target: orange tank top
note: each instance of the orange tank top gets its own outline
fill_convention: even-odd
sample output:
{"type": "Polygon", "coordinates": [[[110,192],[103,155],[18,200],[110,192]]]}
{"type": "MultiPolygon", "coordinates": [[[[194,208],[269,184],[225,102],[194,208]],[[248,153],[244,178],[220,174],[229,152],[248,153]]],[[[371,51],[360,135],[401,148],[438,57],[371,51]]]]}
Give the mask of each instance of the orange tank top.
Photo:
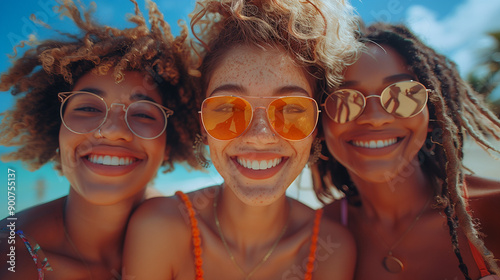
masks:
{"type": "MultiPolygon", "coordinates": [[[[194,209],[192,204],[187,195],[180,191],[177,191],[176,194],[184,203],[187,209],[190,221],[192,235],[193,251],[195,260],[196,280],[203,280],[203,274],[204,274],[202,266],[203,262],[202,257],[201,238],[200,231],[198,227],[198,222],[196,218],[196,213],[194,209]]],[[[311,238],[311,242],[308,259],[307,268],[304,278],[306,280],[312,280],[312,273],[314,269],[314,264],[316,256],[317,243],[318,239],[320,223],[323,211],[323,209],[318,209],[315,213],[315,217],[313,230],[311,238]]]]}

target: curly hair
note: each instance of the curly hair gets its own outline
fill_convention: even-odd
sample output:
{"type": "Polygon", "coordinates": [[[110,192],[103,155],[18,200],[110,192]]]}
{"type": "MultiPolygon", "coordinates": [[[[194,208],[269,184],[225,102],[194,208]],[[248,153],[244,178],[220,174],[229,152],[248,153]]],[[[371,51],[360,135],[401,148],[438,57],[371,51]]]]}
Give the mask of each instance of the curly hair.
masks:
{"type": "MultiPolygon", "coordinates": [[[[474,141],[487,150],[500,153],[500,151],[491,145],[484,135],[488,135],[500,141],[500,122],[480,98],[460,76],[454,63],[424,44],[405,26],[376,23],[365,29],[360,41],[372,43],[389,45],[405,58],[408,66],[416,75],[419,81],[432,91],[429,95],[427,105],[429,112],[430,126],[434,130],[428,134],[424,145],[418,153],[420,165],[429,178],[433,180],[434,191],[438,205],[445,211],[455,254],[460,262],[459,266],[466,279],[470,279],[459,249],[456,229],[458,225],[463,230],[470,241],[480,250],[494,272],[500,276],[500,270],[493,259],[493,255],[486,249],[482,240],[478,238],[479,233],[476,229],[471,216],[466,209],[466,204],[463,197],[464,177],[465,168],[462,163],[463,155],[463,138],[466,133],[471,136],[474,141]]],[[[313,183],[318,198],[323,202],[334,199],[334,194],[330,186],[332,185],[345,195],[350,204],[360,206],[358,191],[352,182],[345,167],[330,156],[328,160],[321,160],[313,168],[313,183]]],[[[323,145],[323,154],[328,154],[327,148],[323,145]]]]}
{"type": "Polygon", "coordinates": [[[61,123],[59,112],[60,103],[57,96],[58,92],[71,91],[74,84],[79,78],[90,71],[100,75],[111,73],[117,84],[125,78],[124,71],[138,71],[152,77],[158,87],[164,105],[175,111],[167,127],[167,144],[170,148],[170,156],[163,164],[166,172],[173,170],[173,162],[186,162],[193,167],[198,167],[192,151],[194,136],[199,123],[195,117],[198,108],[190,101],[194,98],[198,82],[191,67],[192,55],[186,24],[180,22],[181,32],[177,38],[171,34],[170,27],[154,3],[148,0],[149,24],[141,12],[135,0],[130,0],[135,6],[135,12],[129,19],[135,26],[124,30],[97,24],[92,18],[95,6],[85,7],[76,5],[72,0],[63,0],[58,7],[58,13],[69,17],[75,24],[83,35],[79,36],[65,33],[60,33],[67,38],[63,40],[44,40],[35,48],[28,49],[23,56],[17,59],[9,70],[1,76],[0,91],[9,91],[17,97],[15,107],[3,113],[3,118],[0,127],[0,144],[7,146],[18,146],[17,150],[1,157],[5,160],[22,160],[31,170],[35,170],[50,161],[54,161],[56,169],[61,170],[60,159],[56,154],[61,123]]]}
{"type": "Polygon", "coordinates": [[[356,40],[355,31],[358,27],[356,18],[353,14],[354,9],[347,1],[339,0],[317,0],[295,1],[265,0],[199,0],[192,16],[191,27],[193,35],[199,39],[201,47],[200,54],[205,53],[201,68],[203,93],[214,69],[228,50],[238,45],[248,45],[263,48],[279,48],[289,54],[298,66],[306,69],[312,77],[318,78],[318,84],[322,87],[320,80],[326,86],[334,86],[340,83],[343,71],[346,66],[354,62],[362,45],[356,40]]]}

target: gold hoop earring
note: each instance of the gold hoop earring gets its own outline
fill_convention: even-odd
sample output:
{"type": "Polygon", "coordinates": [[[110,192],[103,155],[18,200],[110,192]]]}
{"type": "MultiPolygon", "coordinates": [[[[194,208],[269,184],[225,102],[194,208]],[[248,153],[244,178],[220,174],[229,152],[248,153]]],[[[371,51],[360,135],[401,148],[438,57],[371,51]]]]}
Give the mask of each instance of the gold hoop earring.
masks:
{"type": "Polygon", "coordinates": [[[308,165],[310,166],[314,164],[318,161],[318,159],[322,157],[321,153],[322,151],[322,146],[321,139],[317,138],[316,138],[313,143],[312,148],[312,153],[311,153],[309,158],[308,165]]]}
{"type": "Polygon", "coordinates": [[[205,147],[203,141],[204,143],[204,137],[199,134],[195,135],[195,140],[193,145],[194,155],[196,160],[201,167],[205,168],[209,168],[211,163],[210,160],[207,159],[204,154],[205,147]]]}

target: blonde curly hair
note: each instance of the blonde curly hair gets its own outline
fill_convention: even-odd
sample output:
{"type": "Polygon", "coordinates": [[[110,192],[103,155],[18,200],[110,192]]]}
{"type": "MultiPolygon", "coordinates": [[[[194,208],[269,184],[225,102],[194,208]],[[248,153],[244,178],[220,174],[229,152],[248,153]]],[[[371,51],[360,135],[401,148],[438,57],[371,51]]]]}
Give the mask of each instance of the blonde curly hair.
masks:
{"type": "MultiPolygon", "coordinates": [[[[2,160],[20,160],[26,163],[28,168],[35,170],[50,161],[54,161],[56,169],[61,170],[60,159],[56,154],[61,123],[59,112],[60,103],[57,96],[58,92],[71,91],[74,84],[81,76],[91,71],[100,75],[111,73],[117,83],[125,79],[124,71],[137,71],[152,76],[162,97],[163,104],[176,112],[170,119],[167,128],[167,146],[171,148],[169,158],[162,164],[166,168],[165,172],[173,170],[173,162],[185,162],[194,167],[198,167],[192,151],[192,145],[195,133],[199,129],[196,116],[197,108],[190,101],[195,94],[197,82],[193,76],[189,75],[191,51],[188,36],[188,27],[180,22],[181,32],[177,38],[171,34],[170,27],[154,3],[148,0],[149,24],[141,12],[135,0],[129,0],[135,5],[135,13],[128,19],[136,26],[123,30],[97,24],[92,18],[95,6],[86,7],[77,5],[72,0],[63,0],[57,8],[58,13],[67,16],[74,22],[83,35],[62,34],[67,40],[44,40],[35,48],[28,49],[23,56],[15,60],[14,65],[1,76],[0,91],[9,91],[18,98],[13,108],[1,114],[3,118],[0,127],[0,145],[19,147],[14,151],[3,156],[2,160]]],[[[24,41],[19,47],[25,47],[24,41]]]]}
{"type": "Polygon", "coordinates": [[[321,87],[333,87],[339,85],[345,67],[354,62],[362,45],[356,39],[355,31],[358,27],[353,7],[346,1],[340,0],[317,0],[295,1],[265,0],[198,0],[195,11],[192,15],[191,28],[194,35],[200,42],[199,54],[205,54],[201,68],[203,93],[213,70],[220,61],[222,56],[231,48],[238,45],[249,45],[264,48],[279,48],[289,54],[298,66],[306,69],[311,76],[317,78],[321,87]]]}

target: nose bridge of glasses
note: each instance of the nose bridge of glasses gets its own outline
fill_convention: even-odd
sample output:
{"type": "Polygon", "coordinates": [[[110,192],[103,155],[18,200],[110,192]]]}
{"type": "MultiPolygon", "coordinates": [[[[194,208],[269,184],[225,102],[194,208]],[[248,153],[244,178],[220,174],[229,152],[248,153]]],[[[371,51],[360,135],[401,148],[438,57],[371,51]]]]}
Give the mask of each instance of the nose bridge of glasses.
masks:
{"type": "Polygon", "coordinates": [[[126,112],[128,108],[125,104],[119,103],[111,103],[109,106],[108,111],[110,111],[111,110],[113,106],[121,106],[123,111],[126,112]]]}
{"type": "Polygon", "coordinates": [[[111,122],[113,127],[124,122],[127,127],[129,126],[128,122],[127,122],[124,114],[120,114],[117,116],[112,116],[115,114],[109,114],[112,110],[113,106],[121,107],[122,110],[119,112],[123,112],[126,113],[128,108],[127,108],[125,104],[119,103],[112,103],[107,107],[107,112],[103,121],[100,127],[104,129],[107,125],[108,127],[110,125],[105,123],[111,122]]]}

